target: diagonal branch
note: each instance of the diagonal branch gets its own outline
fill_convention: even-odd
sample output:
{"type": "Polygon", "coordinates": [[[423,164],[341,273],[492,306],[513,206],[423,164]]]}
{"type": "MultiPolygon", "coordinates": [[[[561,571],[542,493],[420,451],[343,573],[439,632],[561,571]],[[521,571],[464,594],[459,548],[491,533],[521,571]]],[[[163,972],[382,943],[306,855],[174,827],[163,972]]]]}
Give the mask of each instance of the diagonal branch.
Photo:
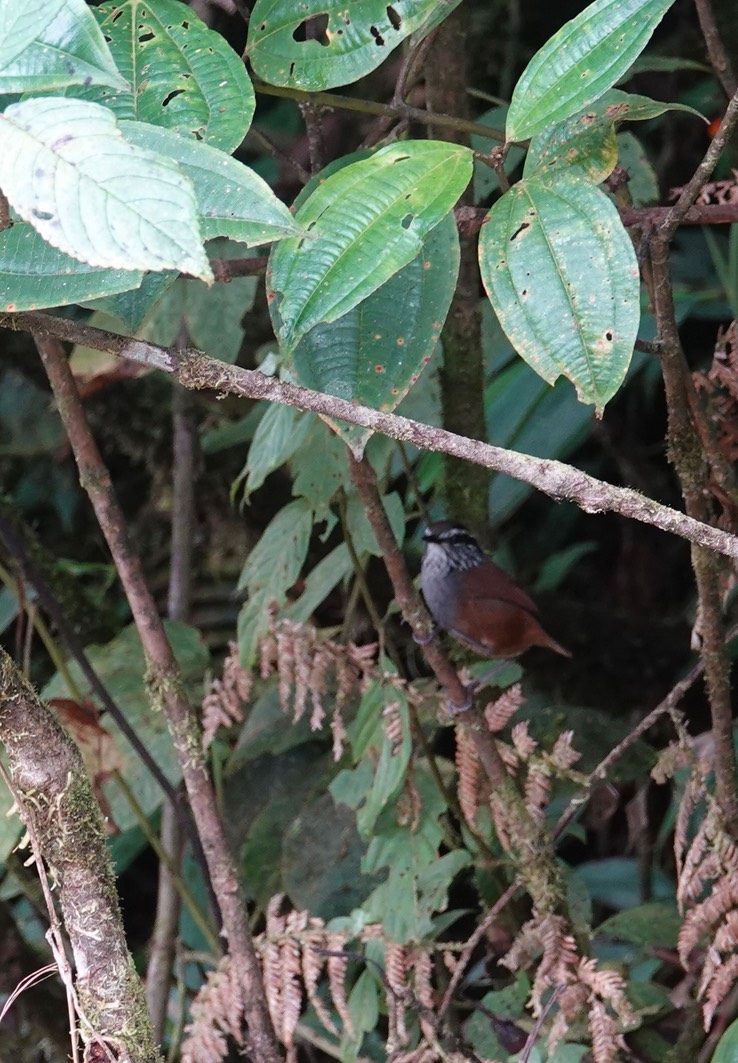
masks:
{"type": "Polygon", "coordinates": [[[53,336],[109,352],[173,375],[185,387],[272,401],[349,422],[423,449],[451,454],[525,482],[555,499],[573,501],[588,513],[611,512],[649,524],[726,556],[738,558],[738,537],[694,519],[628,488],[616,487],[558,461],[542,459],[482,443],[394,414],[385,413],[325,394],[288,384],[262,373],[223,363],[193,349],[179,350],[125,337],[41,312],[21,314],[0,314],[0,326],[53,336]]]}

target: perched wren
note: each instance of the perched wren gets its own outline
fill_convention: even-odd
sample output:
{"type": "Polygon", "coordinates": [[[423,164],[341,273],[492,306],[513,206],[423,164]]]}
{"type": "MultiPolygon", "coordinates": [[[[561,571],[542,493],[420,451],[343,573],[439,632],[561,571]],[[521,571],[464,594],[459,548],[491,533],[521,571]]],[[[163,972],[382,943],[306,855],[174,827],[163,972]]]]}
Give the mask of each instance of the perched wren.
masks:
{"type": "Polygon", "coordinates": [[[533,601],[506,573],[485,556],[476,540],[466,528],[450,521],[439,521],[429,525],[423,535],[426,545],[421,568],[421,584],[424,597],[436,624],[469,646],[482,656],[492,658],[514,658],[533,646],[546,647],[568,658],[571,654],[544,630],[538,618],[538,611],[533,601]]]}

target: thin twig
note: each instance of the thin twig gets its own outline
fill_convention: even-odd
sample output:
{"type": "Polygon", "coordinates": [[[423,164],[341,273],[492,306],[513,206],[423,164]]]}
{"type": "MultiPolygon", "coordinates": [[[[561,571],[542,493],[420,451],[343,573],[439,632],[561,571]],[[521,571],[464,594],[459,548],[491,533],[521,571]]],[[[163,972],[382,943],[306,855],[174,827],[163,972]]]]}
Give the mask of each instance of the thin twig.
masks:
{"type": "Polygon", "coordinates": [[[474,951],[501,912],[514,897],[521,888],[520,883],[516,880],[501,895],[469,938],[460,954],[453,974],[450,980],[439,1008],[438,1016],[440,1020],[448,1009],[458,986],[470,961],[474,951]]]}
{"type": "Polygon", "coordinates": [[[460,119],[446,114],[432,114],[420,108],[413,107],[405,103],[394,102],[387,104],[382,104],[375,101],[343,96],[326,92],[305,92],[298,89],[271,85],[254,78],[254,88],[263,94],[299,100],[306,100],[315,105],[376,115],[391,116],[408,119],[427,125],[442,126],[446,128],[477,135],[503,143],[505,139],[504,131],[472,121],[460,119]]]}
{"type": "Polygon", "coordinates": [[[724,148],[738,124],[738,90],[736,90],[730,100],[720,125],[703,158],[690,180],[684,187],[677,201],[670,209],[666,217],[658,227],[659,236],[665,241],[670,240],[676,230],[686,216],[695,202],[703,186],[709,179],[724,148]]]}
{"type": "Polygon", "coordinates": [[[729,99],[734,95],[738,86],[729,57],[724,47],[714,16],[710,0],[695,0],[695,5],[711,65],[726,94],[729,99]]]}

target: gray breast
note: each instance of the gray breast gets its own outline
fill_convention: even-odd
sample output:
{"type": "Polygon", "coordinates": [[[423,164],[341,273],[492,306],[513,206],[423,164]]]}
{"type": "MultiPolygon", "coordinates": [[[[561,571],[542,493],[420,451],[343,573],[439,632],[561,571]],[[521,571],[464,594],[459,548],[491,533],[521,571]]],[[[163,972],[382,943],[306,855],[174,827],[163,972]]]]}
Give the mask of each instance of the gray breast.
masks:
{"type": "Polygon", "coordinates": [[[443,629],[453,628],[455,619],[455,604],[457,599],[458,583],[462,573],[452,568],[448,562],[445,550],[437,544],[428,542],[421,566],[421,585],[424,598],[436,623],[443,629]]]}

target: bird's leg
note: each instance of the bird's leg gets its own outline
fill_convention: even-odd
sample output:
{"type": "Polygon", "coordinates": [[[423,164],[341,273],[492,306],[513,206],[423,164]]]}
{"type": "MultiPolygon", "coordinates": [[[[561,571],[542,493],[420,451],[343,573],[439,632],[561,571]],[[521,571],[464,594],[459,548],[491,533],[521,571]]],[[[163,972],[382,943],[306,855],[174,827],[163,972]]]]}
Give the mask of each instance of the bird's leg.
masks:
{"type": "Polygon", "coordinates": [[[448,705],[449,714],[452,718],[471,709],[473,705],[474,686],[471,684],[464,688],[467,694],[467,697],[464,703],[460,706],[449,700],[448,705]]]}

